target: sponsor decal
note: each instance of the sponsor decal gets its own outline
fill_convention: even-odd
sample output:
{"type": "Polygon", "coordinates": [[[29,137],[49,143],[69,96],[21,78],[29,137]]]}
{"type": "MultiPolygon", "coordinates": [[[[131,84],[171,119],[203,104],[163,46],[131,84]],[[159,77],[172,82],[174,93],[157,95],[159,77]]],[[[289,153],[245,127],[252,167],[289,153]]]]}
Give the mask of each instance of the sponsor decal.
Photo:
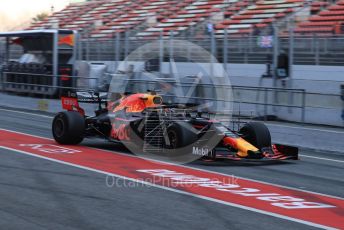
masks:
{"type": "Polygon", "coordinates": [[[129,135],[128,136],[129,131],[125,124],[122,124],[117,128],[115,123],[113,123],[111,134],[111,137],[115,139],[122,140],[128,140],[126,141],[130,140],[129,135]]]}
{"type": "Polygon", "coordinates": [[[58,45],[61,46],[63,45],[74,46],[74,35],[59,35],[58,45]]]}
{"type": "Polygon", "coordinates": [[[81,108],[79,107],[78,100],[77,98],[67,97],[61,97],[61,100],[63,109],[70,111],[74,111],[78,112],[83,115],[85,115],[85,111],[81,108]]]}
{"type": "Polygon", "coordinates": [[[64,109],[71,110],[74,108],[72,107],[78,107],[78,102],[77,98],[61,97],[62,105],[64,109]]]}
{"type": "Polygon", "coordinates": [[[12,154],[12,151],[92,171],[120,178],[137,183],[144,184],[197,198],[272,216],[316,227],[344,229],[343,215],[344,211],[344,199],[323,194],[266,183],[205,170],[184,166],[143,159],[139,157],[78,145],[65,147],[58,145],[52,140],[0,129],[0,140],[1,154],[12,154]]]}
{"type": "Polygon", "coordinates": [[[194,155],[203,156],[207,156],[211,151],[210,149],[206,147],[207,148],[201,147],[202,148],[193,146],[192,150],[192,154],[194,155]]]}
{"type": "Polygon", "coordinates": [[[49,144],[20,144],[20,146],[24,147],[28,147],[33,150],[38,150],[39,152],[57,154],[72,154],[82,152],[77,150],[63,147],[57,145],[49,144]]]}
{"type": "Polygon", "coordinates": [[[229,183],[224,183],[218,180],[212,180],[208,178],[202,178],[195,176],[164,169],[143,169],[141,170],[136,170],[139,172],[147,173],[156,177],[160,177],[167,178],[171,179],[175,184],[191,184],[203,187],[209,188],[226,193],[230,193],[238,195],[244,197],[255,197],[256,199],[264,201],[269,203],[270,205],[285,209],[309,209],[330,208],[334,208],[335,206],[327,204],[316,202],[311,202],[304,199],[298,197],[288,196],[283,195],[276,193],[272,193],[268,191],[262,191],[258,189],[254,188],[243,188],[239,185],[235,183],[227,184],[229,183]]]}

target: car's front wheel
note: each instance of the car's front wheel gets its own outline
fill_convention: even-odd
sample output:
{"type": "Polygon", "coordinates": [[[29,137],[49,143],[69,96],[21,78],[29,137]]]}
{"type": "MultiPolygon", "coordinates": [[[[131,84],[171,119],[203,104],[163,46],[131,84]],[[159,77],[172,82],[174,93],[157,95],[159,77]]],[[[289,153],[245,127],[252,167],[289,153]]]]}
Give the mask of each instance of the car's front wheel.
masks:
{"type": "Polygon", "coordinates": [[[180,122],[176,122],[167,128],[167,132],[168,142],[167,147],[171,149],[176,149],[181,148],[194,143],[197,139],[197,135],[193,129],[189,124],[180,122]]]}
{"type": "Polygon", "coordinates": [[[256,147],[261,150],[263,148],[270,147],[271,145],[271,137],[269,129],[268,129],[264,123],[256,122],[249,122],[242,127],[239,132],[240,136],[250,143],[256,147]]]}
{"type": "Polygon", "coordinates": [[[52,126],[52,133],[54,138],[59,144],[70,145],[74,144],[78,144],[83,141],[84,136],[85,124],[85,120],[83,116],[79,113],[77,112],[68,111],[64,112],[61,112],[56,115],[53,121],[52,126]]]}

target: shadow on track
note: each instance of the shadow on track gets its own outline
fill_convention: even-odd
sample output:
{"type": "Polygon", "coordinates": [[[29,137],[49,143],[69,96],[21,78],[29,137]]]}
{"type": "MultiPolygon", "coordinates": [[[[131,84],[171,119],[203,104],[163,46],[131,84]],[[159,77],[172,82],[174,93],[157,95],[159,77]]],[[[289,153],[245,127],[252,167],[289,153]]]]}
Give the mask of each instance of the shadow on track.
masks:
{"type": "Polygon", "coordinates": [[[295,164],[295,162],[291,161],[283,161],[273,160],[275,161],[269,160],[270,161],[264,160],[241,160],[239,161],[222,159],[222,160],[211,161],[207,161],[199,160],[195,162],[190,163],[194,165],[199,164],[205,166],[230,166],[239,166],[252,167],[257,166],[276,165],[295,164]]]}
{"type": "MultiPolygon", "coordinates": [[[[256,166],[277,165],[292,164],[296,163],[292,161],[270,160],[241,160],[239,161],[227,159],[220,159],[215,161],[210,161],[198,160],[190,163],[188,164],[194,165],[213,166],[211,167],[216,166],[220,167],[223,166],[239,166],[252,167],[256,166]]],[[[112,143],[106,142],[108,141],[98,140],[89,140],[82,144],[88,147],[100,149],[110,151],[115,153],[116,152],[123,153],[121,154],[136,155],[132,153],[131,153],[126,147],[120,144],[112,143]]]]}

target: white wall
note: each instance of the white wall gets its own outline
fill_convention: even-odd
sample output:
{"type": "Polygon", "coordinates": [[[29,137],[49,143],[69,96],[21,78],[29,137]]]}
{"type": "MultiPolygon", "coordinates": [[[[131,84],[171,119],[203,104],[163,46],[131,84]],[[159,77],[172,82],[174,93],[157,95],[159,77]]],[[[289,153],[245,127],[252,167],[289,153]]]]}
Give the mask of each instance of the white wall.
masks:
{"type": "MultiPolygon", "coordinates": [[[[344,83],[344,67],[332,66],[314,66],[298,65],[292,67],[292,78],[286,82],[286,88],[305,89],[307,93],[314,93],[340,95],[340,85],[344,83]]],[[[319,97],[307,96],[307,104],[313,105],[306,108],[305,121],[310,123],[343,126],[342,111],[344,108],[344,104],[338,96],[324,97],[319,101],[319,97]]],[[[266,66],[261,64],[228,64],[226,68],[229,75],[229,79],[232,85],[241,86],[264,87],[283,87],[281,79],[276,82],[272,79],[260,78],[266,71],[266,66]]],[[[224,76],[224,71],[223,64],[215,64],[213,69],[209,63],[177,63],[172,69],[175,75],[187,76],[188,75],[196,75],[201,72],[205,75],[213,72],[214,76],[224,76]]],[[[275,107],[274,109],[270,108],[268,110],[271,115],[275,115],[283,119],[293,121],[300,121],[301,115],[300,109],[295,108],[291,109],[279,107],[275,107]]],[[[144,62],[127,63],[127,65],[121,63],[120,69],[123,70],[130,64],[135,65],[135,71],[143,70],[144,62]]],[[[164,63],[162,72],[168,74],[171,70],[169,63],[164,63]]],[[[262,110],[262,106],[248,106],[246,108],[251,109],[262,110]]],[[[108,62],[109,69],[114,70],[114,62],[108,62]]],[[[269,98],[270,102],[273,99],[269,98]]]]}

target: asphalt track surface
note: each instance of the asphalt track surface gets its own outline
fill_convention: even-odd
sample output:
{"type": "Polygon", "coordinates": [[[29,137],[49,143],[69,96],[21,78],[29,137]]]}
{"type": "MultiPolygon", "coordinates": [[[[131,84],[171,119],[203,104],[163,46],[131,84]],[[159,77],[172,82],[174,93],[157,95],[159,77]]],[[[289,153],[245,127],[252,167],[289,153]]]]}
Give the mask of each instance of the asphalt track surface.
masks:
{"type": "MultiPolygon", "coordinates": [[[[119,178],[112,178],[117,184],[110,186],[105,182],[109,179],[105,175],[25,155],[15,151],[0,149],[0,229],[148,229],[316,229],[314,227],[275,217],[213,202],[140,184],[135,184],[119,178]]],[[[232,163],[216,165],[204,165],[199,163],[192,163],[187,166],[261,181],[343,198],[344,194],[344,155],[332,154],[302,150],[300,161],[282,164],[246,164],[232,163]]],[[[45,137],[51,138],[51,117],[43,115],[31,114],[0,109],[0,128],[45,137]]],[[[83,145],[112,150],[118,152],[124,150],[102,141],[84,141],[83,145]]]]}

